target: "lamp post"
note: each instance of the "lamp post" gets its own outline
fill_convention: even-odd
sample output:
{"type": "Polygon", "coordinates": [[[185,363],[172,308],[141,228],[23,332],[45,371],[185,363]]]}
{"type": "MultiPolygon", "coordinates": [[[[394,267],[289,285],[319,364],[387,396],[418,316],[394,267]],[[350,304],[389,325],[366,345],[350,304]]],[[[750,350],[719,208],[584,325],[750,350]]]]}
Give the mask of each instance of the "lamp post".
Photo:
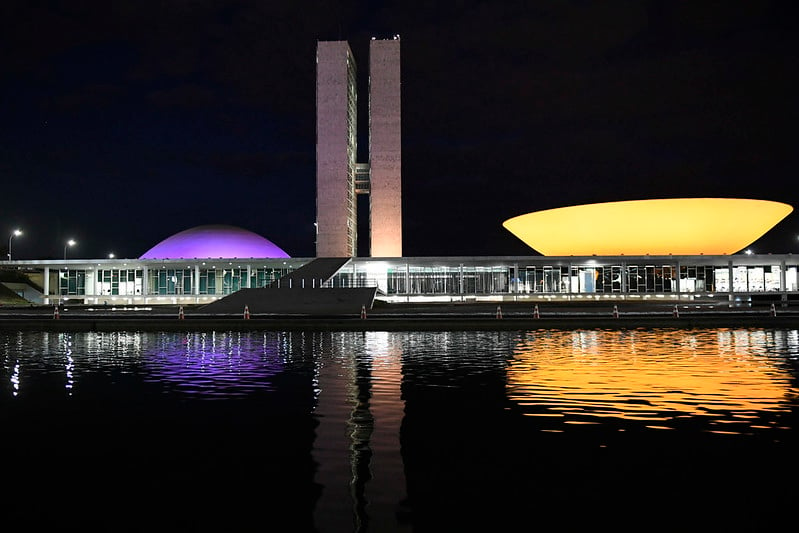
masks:
{"type": "Polygon", "coordinates": [[[66,260],[67,248],[75,245],[76,243],[77,242],[72,239],[71,239],[67,241],[64,247],[64,260],[66,260]]]}
{"type": "MultiPolygon", "coordinates": [[[[67,248],[75,245],[77,241],[70,239],[64,244],[64,261],[66,261],[67,253],[67,248]]],[[[59,287],[59,305],[61,301],[62,291],[60,286],[59,287]]],[[[69,281],[67,276],[67,278],[65,281],[67,288],[67,293],[68,291],[69,281]]],[[[65,272],[65,276],[67,275],[66,271],[68,271],[68,266],[65,264],[64,268],[65,272]]]]}
{"type": "Polygon", "coordinates": [[[18,236],[22,235],[22,231],[19,229],[15,229],[11,234],[9,238],[8,249],[8,260],[11,261],[12,259],[11,247],[12,243],[12,239],[14,236],[18,236]]]}

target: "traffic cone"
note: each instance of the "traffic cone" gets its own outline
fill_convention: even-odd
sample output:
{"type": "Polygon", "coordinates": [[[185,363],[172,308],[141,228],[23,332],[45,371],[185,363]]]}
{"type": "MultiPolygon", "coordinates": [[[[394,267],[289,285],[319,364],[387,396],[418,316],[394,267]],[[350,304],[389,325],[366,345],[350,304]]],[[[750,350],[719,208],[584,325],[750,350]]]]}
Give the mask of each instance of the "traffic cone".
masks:
{"type": "Polygon", "coordinates": [[[367,317],[365,305],[362,305],[360,317],[362,319],[366,319],[367,317]]]}
{"type": "Polygon", "coordinates": [[[540,318],[539,309],[537,304],[534,306],[533,317],[537,319],[540,318]]]}
{"type": "Polygon", "coordinates": [[[776,316],[776,309],[775,304],[772,303],[771,306],[770,313],[771,311],[771,316],[776,316]]]}
{"type": "Polygon", "coordinates": [[[502,319],[502,311],[500,306],[497,306],[496,314],[496,318],[498,319],[502,319]]]}
{"type": "Polygon", "coordinates": [[[183,306],[181,306],[179,307],[178,318],[180,319],[184,319],[184,313],[183,306]]]}
{"type": "Polygon", "coordinates": [[[617,305],[614,305],[613,308],[613,317],[615,318],[619,318],[619,314],[617,305]]]}
{"type": "Polygon", "coordinates": [[[60,317],[59,309],[57,305],[54,308],[53,320],[54,319],[59,319],[60,317]]]}
{"type": "Polygon", "coordinates": [[[673,317],[675,318],[679,318],[679,312],[678,307],[675,303],[673,311],[673,317]]]}
{"type": "Polygon", "coordinates": [[[245,305],[243,318],[246,319],[250,319],[250,313],[249,309],[247,305],[245,305]]]}

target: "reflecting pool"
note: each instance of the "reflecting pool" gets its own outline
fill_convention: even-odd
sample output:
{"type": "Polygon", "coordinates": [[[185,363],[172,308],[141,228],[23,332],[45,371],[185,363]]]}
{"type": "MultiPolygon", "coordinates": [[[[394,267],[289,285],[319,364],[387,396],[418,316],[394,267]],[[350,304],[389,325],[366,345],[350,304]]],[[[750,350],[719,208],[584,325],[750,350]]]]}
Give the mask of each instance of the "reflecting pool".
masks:
{"type": "Polygon", "coordinates": [[[143,332],[87,333],[0,332],[0,394],[5,522],[9,530],[45,528],[115,531],[451,531],[475,527],[497,531],[609,527],[628,530],[718,528],[764,529],[793,516],[799,462],[796,455],[799,360],[799,330],[711,329],[556,330],[432,332],[143,332]]]}

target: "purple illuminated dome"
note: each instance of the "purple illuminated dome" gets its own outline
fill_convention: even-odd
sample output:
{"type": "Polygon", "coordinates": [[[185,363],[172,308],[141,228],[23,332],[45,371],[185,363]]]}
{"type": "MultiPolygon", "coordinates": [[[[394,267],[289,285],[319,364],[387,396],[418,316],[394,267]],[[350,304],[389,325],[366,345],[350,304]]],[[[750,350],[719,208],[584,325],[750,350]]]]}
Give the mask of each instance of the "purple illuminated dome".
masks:
{"type": "Polygon", "coordinates": [[[204,225],[188,229],[168,237],[143,254],[139,259],[194,259],[239,258],[286,258],[290,257],[286,252],[267,239],[255,233],[238,227],[226,225],[204,225]]]}

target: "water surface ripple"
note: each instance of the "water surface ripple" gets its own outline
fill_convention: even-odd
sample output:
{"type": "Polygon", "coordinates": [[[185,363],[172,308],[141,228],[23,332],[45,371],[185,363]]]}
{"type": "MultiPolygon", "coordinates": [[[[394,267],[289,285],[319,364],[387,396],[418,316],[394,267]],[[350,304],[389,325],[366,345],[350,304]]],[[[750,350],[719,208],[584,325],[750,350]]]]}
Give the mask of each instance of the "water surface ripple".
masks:
{"type": "Polygon", "coordinates": [[[613,528],[639,531],[643,529],[765,530],[792,518],[798,483],[799,331],[795,329],[704,329],[300,332],[254,331],[64,333],[0,332],[0,454],[4,459],[4,524],[9,530],[218,531],[284,530],[318,532],[362,532],[613,528]]]}
{"type": "Polygon", "coordinates": [[[649,428],[678,429],[686,419],[703,424],[707,431],[745,434],[764,429],[793,429],[782,425],[781,414],[790,414],[796,403],[798,393],[793,372],[797,357],[797,337],[795,331],[735,330],[654,330],[610,331],[591,330],[567,332],[532,332],[521,338],[508,365],[508,398],[520,406],[525,415],[553,419],[540,424],[550,430],[563,432],[565,423],[605,423],[608,418],[642,422],[649,428]]]}

